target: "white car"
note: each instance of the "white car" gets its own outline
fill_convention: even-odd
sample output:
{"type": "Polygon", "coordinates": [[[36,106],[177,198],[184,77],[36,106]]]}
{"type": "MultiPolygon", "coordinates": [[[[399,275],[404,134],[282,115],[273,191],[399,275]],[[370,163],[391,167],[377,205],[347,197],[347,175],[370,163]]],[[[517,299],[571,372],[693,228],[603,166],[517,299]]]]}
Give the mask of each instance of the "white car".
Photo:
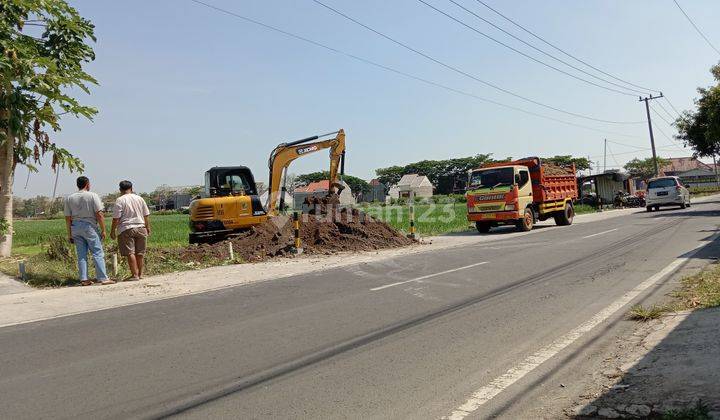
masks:
{"type": "Polygon", "coordinates": [[[678,177],[671,176],[660,177],[649,180],[646,195],[646,208],[648,212],[659,209],[662,206],[679,206],[683,209],[691,205],[690,200],[690,193],[687,187],[683,185],[678,177]]]}

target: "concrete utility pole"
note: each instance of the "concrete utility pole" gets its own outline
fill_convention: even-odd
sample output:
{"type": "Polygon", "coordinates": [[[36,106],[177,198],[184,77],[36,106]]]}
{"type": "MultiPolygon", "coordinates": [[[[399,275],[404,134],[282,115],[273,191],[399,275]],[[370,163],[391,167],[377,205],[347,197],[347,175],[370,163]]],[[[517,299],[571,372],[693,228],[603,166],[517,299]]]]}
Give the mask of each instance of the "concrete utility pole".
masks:
{"type": "Polygon", "coordinates": [[[716,156],[713,152],[713,167],[716,180],[716,186],[719,187],[720,187],[720,177],[718,173],[717,163],[716,159],[716,156]]]}
{"type": "Polygon", "coordinates": [[[649,101],[664,97],[661,91],[659,96],[649,96],[644,98],[640,97],[639,100],[641,102],[645,101],[647,119],[648,123],[650,137],[654,168],[654,175],[656,178],[659,174],[659,171],[653,131],[650,113],[649,105],[649,101]]]}
{"type": "Polygon", "coordinates": [[[604,139],[604,156],[603,169],[603,173],[607,171],[607,139],[604,139]]]}

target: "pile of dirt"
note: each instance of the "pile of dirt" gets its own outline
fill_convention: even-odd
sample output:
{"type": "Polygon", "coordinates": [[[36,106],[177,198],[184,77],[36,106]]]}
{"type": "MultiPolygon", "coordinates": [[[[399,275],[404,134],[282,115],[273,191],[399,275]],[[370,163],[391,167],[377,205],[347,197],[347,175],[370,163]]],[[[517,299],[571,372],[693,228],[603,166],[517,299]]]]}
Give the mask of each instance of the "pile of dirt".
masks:
{"type": "MultiPolygon", "coordinates": [[[[385,223],[355,209],[340,208],[338,195],[331,195],[324,198],[314,198],[305,202],[311,206],[306,207],[307,211],[300,216],[300,236],[305,254],[333,254],[339,252],[365,251],[405,246],[416,242],[385,223]]],[[[276,216],[257,226],[252,227],[247,231],[220,243],[192,246],[181,251],[180,259],[187,262],[199,262],[211,259],[225,259],[229,257],[228,242],[232,242],[235,257],[248,262],[261,261],[265,259],[290,255],[294,246],[293,218],[286,216],[276,216]]]]}
{"type": "Polygon", "coordinates": [[[560,176],[575,175],[571,167],[566,166],[562,166],[550,163],[543,163],[543,171],[546,176],[560,176]]]}

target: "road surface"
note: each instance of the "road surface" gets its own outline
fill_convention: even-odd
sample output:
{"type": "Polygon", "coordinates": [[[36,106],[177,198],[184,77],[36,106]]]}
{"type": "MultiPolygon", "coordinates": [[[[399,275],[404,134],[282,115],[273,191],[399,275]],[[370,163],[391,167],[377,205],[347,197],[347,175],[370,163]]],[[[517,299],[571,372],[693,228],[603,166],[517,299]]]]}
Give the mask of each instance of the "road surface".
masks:
{"type": "Polygon", "coordinates": [[[599,335],[628,309],[624,299],[636,302],[655,292],[688,255],[716,233],[720,202],[713,200],[686,209],[635,214],[567,227],[543,227],[524,237],[504,232],[498,241],[401,257],[166,300],[0,328],[0,418],[155,418],[173,416],[184,418],[454,418],[517,417],[527,413],[545,383],[561,372],[573,355],[597,344],[588,337],[599,335]]]}

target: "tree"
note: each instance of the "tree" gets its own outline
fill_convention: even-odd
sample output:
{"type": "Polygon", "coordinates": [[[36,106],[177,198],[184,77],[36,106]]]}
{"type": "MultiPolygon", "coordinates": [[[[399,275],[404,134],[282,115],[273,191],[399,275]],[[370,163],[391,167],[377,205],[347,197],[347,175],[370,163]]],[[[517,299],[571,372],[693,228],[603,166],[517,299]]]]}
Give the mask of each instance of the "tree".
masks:
{"type": "Polygon", "coordinates": [[[694,100],[696,111],[684,111],[675,123],[679,132],[676,138],[682,140],[694,149],[696,156],[714,156],[720,153],[720,64],[711,67],[711,72],[716,82],[715,86],[696,89],[701,97],[694,100]]]}
{"type": "MultiPolygon", "coordinates": [[[[371,191],[371,187],[368,182],[360,178],[349,175],[343,175],[342,178],[352,190],[353,194],[364,193],[368,193],[371,191]]],[[[299,175],[295,177],[295,185],[306,185],[312,182],[316,182],[329,179],[329,171],[322,171],[320,172],[315,172],[307,174],[299,175]]]]}
{"type": "Polygon", "coordinates": [[[408,164],[404,166],[393,166],[385,168],[380,168],[376,170],[376,174],[379,181],[388,186],[396,184],[404,174],[415,174],[427,176],[430,181],[436,188],[436,192],[441,193],[448,193],[453,191],[445,191],[438,186],[452,186],[458,178],[463,180],[467,178],[467,172],[484,164],[494,162],[490,154],[479,154],[474,156],[442,160],[425,160],[408,164]]]}
{"type": "MultiPolygon", "coordinates": [[[[655,167],[652,158],[640,159],[636,158],[626,163],[624,167],[625,169],[632,177],[639,178],[645,181],[655,176],[655,167]]],[[[657,162],[659,168],[668,164],[669,160],[658,157],[657,162]]]]}
{"type": "Polygon", "coordinates": [[[51,154],[53,171],[59,166],[66,167],[72,171],[83,171],[82,162],[68,151],[52,142],[47,130],[60,131],[60,117],[67,115],[91,119],[97,112],[94,108],[82,105],[66,92],[77,88],[89,94],[88,84],[96,84],[96,80],[83,70],[83,65],[95,59],[94,53],[88,41],[95,41],[93,23],[83,18],[63,0],[0,0],[0,226],[0,256],[10,256],[12,245],[12,189],[16,164],[23,164],[34,170],[45,154],[51,154]]]}
{"type": "Polygon", "coordinates": [[[570,155],[557,155],[549,158],[544,158],[544,161],[552,163],[556,165],[564,166],[568,166],[572,164],[575,164],[576,171],[581,171],[593,169],[591,163],[587,158],[583,157],[573,157],[570,155]]]}
{"type": "Polygon", "coordinates": [[[401,178],[404,173],[404,167],[398,166],[390,166],[392,167],[382,168],[376,169],[376,175],[378,180],[382,183],[388,187],[397,183],[401,178]]]}

